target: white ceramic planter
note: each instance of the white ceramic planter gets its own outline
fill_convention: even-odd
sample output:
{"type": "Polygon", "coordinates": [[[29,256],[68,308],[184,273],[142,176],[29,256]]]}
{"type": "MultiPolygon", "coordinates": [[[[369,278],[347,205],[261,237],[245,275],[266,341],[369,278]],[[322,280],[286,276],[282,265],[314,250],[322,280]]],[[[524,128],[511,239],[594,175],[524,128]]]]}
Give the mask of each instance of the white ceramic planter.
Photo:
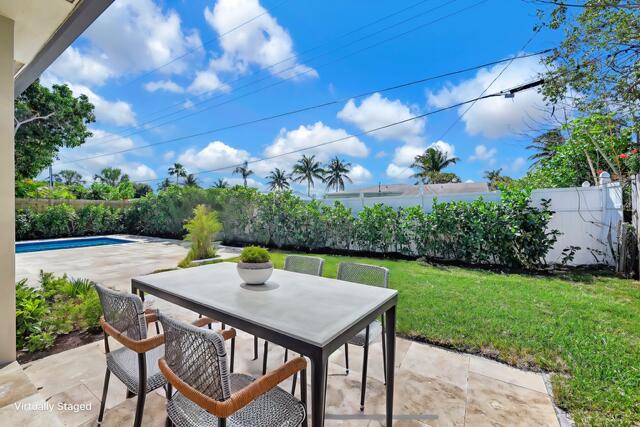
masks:
{"type": "Polygon", "coordinates": [[[265,283],[270,277],[273,271],[273,265],[270,261],[263,263],[243,263],[241,262],[237,264],[237,270],[240,277],[246,284],[255,285],[260,285],[265,283]]]}

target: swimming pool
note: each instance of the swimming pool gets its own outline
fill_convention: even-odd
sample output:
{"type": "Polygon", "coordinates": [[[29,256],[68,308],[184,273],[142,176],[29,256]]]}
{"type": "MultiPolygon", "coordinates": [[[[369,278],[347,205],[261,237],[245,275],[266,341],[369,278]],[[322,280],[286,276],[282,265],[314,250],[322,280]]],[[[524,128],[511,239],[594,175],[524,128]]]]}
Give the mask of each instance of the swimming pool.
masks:
{"type": "Polygon", "coordinates": [[[32,242],[16,243],[16,253],[21,253],[43,251],[65,249],[109,245],[129,243],[133,241],[124,239],[107,237],[97,237],[93,238],[71,239],[61,239],[32,242]]]}

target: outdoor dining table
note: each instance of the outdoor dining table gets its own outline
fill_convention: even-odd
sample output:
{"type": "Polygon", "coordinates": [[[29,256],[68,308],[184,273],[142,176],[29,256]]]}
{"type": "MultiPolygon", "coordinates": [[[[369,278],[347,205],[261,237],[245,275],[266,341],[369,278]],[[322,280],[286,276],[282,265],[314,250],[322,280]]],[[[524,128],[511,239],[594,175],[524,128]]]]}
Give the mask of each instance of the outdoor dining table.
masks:
{"type": "Polygon", "coordinates": [[[385,313],[387,349],[386,368],[386,426],[392,426],[393,406],[397,291],[390,289],[352,283],[329,278],[308,275],[275,269],[270,279],[264,285],[250,285],[243,283],[236,270],[236,264],[225,262],[197,267],[165,272],[132,278],[131,284],[132,292],[138,293],[143,297],[147,293],[259,337],[308,357],[311,362],[311,425],[315,427],[324,426],[328,357],[379,316],[385,313]]]}

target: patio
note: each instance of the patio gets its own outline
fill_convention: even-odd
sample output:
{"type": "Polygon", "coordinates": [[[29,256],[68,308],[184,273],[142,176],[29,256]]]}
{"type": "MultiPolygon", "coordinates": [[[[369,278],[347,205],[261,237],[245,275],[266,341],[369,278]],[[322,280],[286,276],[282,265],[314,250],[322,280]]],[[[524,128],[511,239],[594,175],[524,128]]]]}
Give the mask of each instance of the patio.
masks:
{"type": "MultiPolygon", "coordinates": [[[[397,344],[395,405],[396,425],[418,426],[425,425],[532,425],[556,426],[560,425],[542,374],[523,371],[484,358],[449,351],[430,345],[399,339],[397,344]]],[[[98,413],[105,366],[105,360],[102,342],[96,342],[20,366],[14,362],[0,372],[0,418],[22,425],[94,425],[98,413]],[[39,411],[35,417],[32,411],[16,409],[15,402],[50,405],[52,411],[39,411]],[[76,411],[57,407],[59,403],[85,406],[76,411]]],[[[65,272],[75,277],[90,277],[123,291],[129,291],[131,277],[174,266],[186,251],[181,242],[161,239],[144,239],[138,243],[17,255],[18,277],[33,277],[41,267],[46,271],[65,272]],[[82,251],[82,261],[67,263],[71,251],[82,251]]],[[[359,412],[360,367],[363,349],[350,346],[350,375],[345,375],[343,349],[336,352],[330,357],[327,403],[327,425],[382,426],[385,406],[381,347],[377,344],[371,347],[368,375],[367,404],[364,414],[359,412]]],[[[127,400],[125,386],[112,377],[104,425],[130,425],[135,409],[135,398],[127,400]]],[[[236,371],[261,376],[261,357],[253,362],[253,341],[250,335],[239,332],[236,355],[236,371]]],[[[164,394],[152,393],[147,398],[144,425],[164,425],[166,411],[164,394]]],[[[194,313],[148,295],[148,303],[184,321],[194,320],[194,313]]],[[[269,355],[269,366],[273,368],[282,363],[283,349],[273,345],[269,355]]],[[[236,256],[233,248],[221,248],[220,255],[227,257],[236,256]]]]}

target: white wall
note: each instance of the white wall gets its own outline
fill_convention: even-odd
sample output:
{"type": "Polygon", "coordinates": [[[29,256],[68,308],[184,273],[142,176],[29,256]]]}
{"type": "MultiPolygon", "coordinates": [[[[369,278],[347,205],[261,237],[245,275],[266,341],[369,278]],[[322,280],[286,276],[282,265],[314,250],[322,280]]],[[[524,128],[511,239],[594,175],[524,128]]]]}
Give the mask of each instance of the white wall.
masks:
{"type": "MultiPolygon", "coordinates": [[[[617,240],[617,225],[623,219],[621,189],[617,182],[605,186],[591,187],[575,187],[555,189],[539,189],[532,192],[531,198],[534,206],[540,206],[542,199],[551,199],[550,209],[555,212],[549,225],[549,229],[558,229],[562,234],[546,258],[548,263],[560,263],[562,250],[570,246],[578,246],[582,248],[576,253],[573,264],[578,265],[602,263],[616,265],[610,249],[609,237],[614,248],[617,240]]],[[[395,208],[421,205],[426,212],[432,211],[434,195],[424,193],[424,195],[383,197],[365,197],[340,199],[323,199],[324,202],[331,205],[338,200],[351,209],[355,215],[366,206],[372,206],[377,203],[383,203],[395,208]]],[[[500,201],[500,191],[481,193],[463,193],[437,196],[438,202],[461,201],[471,201],[481,197],[487,201],[500,201]]]]}

